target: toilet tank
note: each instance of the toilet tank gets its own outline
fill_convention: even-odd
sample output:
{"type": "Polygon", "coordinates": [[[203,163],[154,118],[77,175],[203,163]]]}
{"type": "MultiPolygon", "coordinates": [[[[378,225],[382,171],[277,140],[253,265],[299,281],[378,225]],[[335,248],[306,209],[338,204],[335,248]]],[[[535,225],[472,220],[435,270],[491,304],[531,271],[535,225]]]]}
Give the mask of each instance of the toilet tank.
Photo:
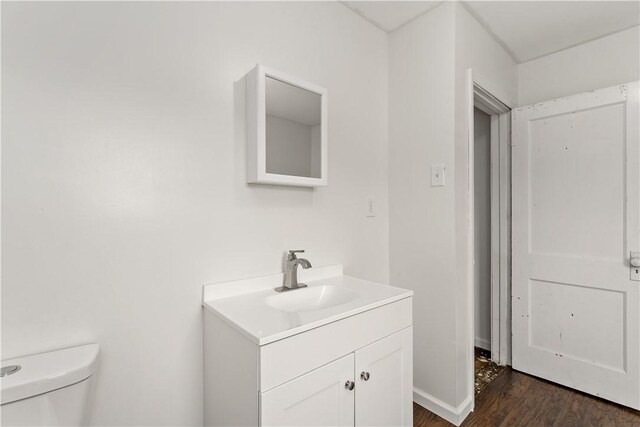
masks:
{"type": "Polygon", "coordinates": [[[99,348],[97,344],[89,344],[76,347],[7,360],[2,362],[3,373],[5,376],[0,379],[1,387],[1,426],[81,426],[89,424],[91,390],[98,359],[99,348]]]}

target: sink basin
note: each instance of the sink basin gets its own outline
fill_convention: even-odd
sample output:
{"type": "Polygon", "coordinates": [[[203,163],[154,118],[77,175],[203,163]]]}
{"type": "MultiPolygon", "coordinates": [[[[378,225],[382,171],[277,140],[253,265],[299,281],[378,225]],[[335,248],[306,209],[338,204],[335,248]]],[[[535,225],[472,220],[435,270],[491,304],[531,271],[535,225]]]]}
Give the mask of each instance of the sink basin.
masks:
{"type": "Polygon", "coordinates": [[[280,293],[273,288],[283,282],[283,274],[265,276],[207,285],[203,288],[203,307],[209,312],[222,319],[240,332],[251,341],[260,346],[266,345],[297,334],[371,310],[413,296],[410,291],[343,275],[342,266],[333,266],[319,267],[299,271],[299,279],[310,286],[280,293]]]}
{"type": "Polygon", "coordinates": [[[359,294],[351,289],[345,287],[332,285],[319,285],[285,292],[272,295],[266,298],[265,303],[269,306],[278,310],[289,312],[299,312],[319,310],[337,306],[355,300],[359,294]]]}

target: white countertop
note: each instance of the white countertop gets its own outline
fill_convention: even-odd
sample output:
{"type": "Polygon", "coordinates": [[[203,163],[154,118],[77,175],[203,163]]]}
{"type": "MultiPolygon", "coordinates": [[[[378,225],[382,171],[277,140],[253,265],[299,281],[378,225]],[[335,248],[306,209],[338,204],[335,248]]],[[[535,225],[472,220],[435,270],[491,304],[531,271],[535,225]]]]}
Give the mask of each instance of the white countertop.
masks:
{"type": "Polygon", "coordinates": [[[282,274],[210,285],[206,285],[203,291],[203,306],[227,322],[257,345],[265,345],[284,338],[412,296],[412,291],[342,275],[342,266],[331,266],[299,271],[299,281],[307,284],[308,288],[279,293],[272,289],[282,285],[282,274]],[[340,295],[347,295],[344,303],[319,309],[293,310],[284,310],[273,307],[270,301],[283,301],[283,299],[303,297],[317,294],[318,289],[311,289],[324,286],[331,291],[340,286],[340,295]]]}

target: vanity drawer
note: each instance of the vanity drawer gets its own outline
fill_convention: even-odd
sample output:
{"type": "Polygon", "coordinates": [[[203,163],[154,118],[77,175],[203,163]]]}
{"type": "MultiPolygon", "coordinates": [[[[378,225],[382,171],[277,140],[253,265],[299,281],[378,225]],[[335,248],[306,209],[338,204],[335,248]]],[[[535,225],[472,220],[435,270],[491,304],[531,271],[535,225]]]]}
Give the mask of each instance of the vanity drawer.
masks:
{"type": "Polygon", "coordinates": [[[410,297],[301,333],[260,347],[259,368],[259,390],[264,392],[285,382],[311,371],[316,368],[346,355],[405,328],[412,325],[412,298],[410,297]]]}

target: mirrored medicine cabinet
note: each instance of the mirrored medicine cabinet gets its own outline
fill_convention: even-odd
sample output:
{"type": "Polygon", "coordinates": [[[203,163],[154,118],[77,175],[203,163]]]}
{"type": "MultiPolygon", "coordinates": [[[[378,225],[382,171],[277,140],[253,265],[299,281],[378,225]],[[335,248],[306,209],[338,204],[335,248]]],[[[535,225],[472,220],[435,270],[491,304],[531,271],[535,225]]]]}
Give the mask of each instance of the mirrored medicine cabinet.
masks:
{"type": "Polygon", "coordinates": [[[327,89],[258,64],[247,76],[247,179],[248,183],[313,187],[327,186],[327,89]]]}

